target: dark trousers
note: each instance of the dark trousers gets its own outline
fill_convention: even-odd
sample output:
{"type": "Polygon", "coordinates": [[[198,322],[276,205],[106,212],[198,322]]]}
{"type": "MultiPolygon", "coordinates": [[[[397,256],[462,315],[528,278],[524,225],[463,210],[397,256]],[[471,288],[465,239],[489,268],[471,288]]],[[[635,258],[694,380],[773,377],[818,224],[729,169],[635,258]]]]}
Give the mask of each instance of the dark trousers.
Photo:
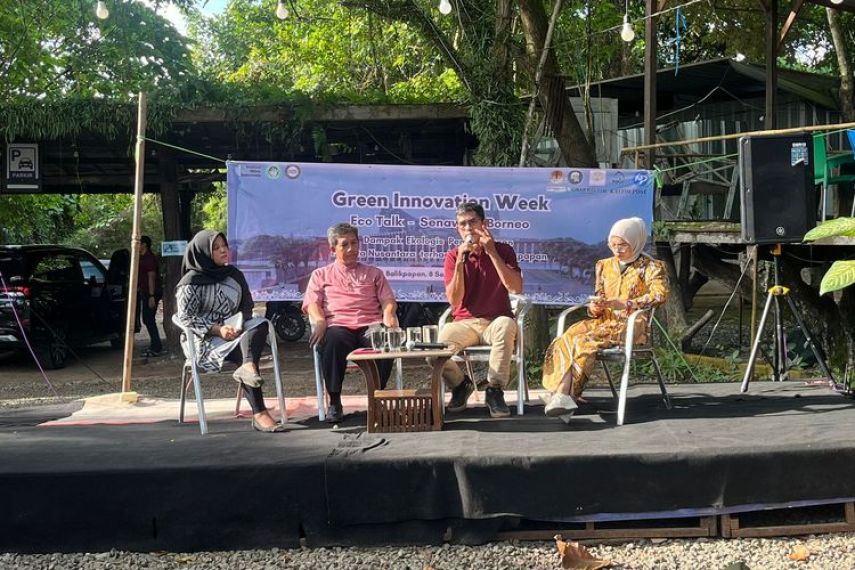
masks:
{"type": "MultiPolygon", "coordinates": [[[[321,366],[327,391],[331,394],[340,394],[346,369],[347,356],[352,351],[362,347],[370,347],[370,341],[365,336],[366,326],[355,330],[344,327],[332,326],[327,328],[323,341],[319,347],[321,366]]],[[[384,390],[391,372],[393,361],[389,360],[377,361],[380,378],[380,387],[384,390]]]]}
{"type": "Polygon", "coordinates": [[[142,321],[145,325],[150,338],[150,344],[149,349],[153,352],[162,352],[162,344],[156,321],[156,314],[158,305],[160,301],[160,297],[155,297],[155,304],[154,308],[150,308],[148,304],[148,293],[143,292],[139,292],[137,301],[136,324],[136,329],[139,329],[140,316],[142,317],[142,321]]]}
{"type": "MultiPolygon", "coordinates": [[[[268,328],[266,323],[242,333],[238,347],[237,346],[226,356],[226,360],[241,365],[251,362],[258,366],[268,333],[268,328]]],[[[266,410],[261,387],[252,387],[242,384],[242,388],[254,414],[260,413],[266,410]]]]}

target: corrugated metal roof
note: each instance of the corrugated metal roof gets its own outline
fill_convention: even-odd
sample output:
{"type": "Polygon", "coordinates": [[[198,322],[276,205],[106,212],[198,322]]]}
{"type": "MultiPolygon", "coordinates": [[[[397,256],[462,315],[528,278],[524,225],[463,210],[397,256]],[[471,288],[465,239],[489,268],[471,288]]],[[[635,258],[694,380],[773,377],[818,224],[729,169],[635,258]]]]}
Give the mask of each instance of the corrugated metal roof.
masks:
{"type": "MultiPolygon", "coordinates": [[[[657,110],[662,113],[694,103],[738,100],[764,97],[766,75],[765,66],[724,59],[681,65],[677,73],[674,67],[657,71],[657,110]]],[[[832,76],[778,69],[778,88],[827,109],[836,110],[838,105],[833,94],[837,88],[838,80],[832,76]]],[[[623,115],[643,112],[644,96],[644,74],[639,74],[590,83],[590,96],[615,98],[619,100],[619,113],[623,115]]],[[[577,96],[582,85],[567,88],[570,96],[577,96]]]]}

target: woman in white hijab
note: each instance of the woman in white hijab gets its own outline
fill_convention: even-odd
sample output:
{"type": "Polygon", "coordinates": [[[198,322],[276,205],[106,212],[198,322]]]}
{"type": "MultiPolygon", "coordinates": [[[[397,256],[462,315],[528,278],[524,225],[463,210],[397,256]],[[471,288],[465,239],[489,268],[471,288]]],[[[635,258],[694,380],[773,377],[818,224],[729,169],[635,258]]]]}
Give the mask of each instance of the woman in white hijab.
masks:
{"type": "MultiPolygon", "coordinates": [[[[554,340],[547,351],[543,371],[543,386],[554,393],[544,410],[547,416],[561,416],[566,421],[575,411],[594,363],[597,350],[615,346],[623,342],[626,330],[627,317],[635,310],[659,305],[665,301],[669,292],[664,265],[643,252],[648,234],[646,225],[642,219],[636,217],[619,220],[613,225],[608,237],[608,245],[614,255],[596,262],[595,283],[595,294],[588,307],[589,318],[575,323],[560,337],[554,340]]],[[[647,322],[638,322],[634,342],[646,341],[647,322]]]]}

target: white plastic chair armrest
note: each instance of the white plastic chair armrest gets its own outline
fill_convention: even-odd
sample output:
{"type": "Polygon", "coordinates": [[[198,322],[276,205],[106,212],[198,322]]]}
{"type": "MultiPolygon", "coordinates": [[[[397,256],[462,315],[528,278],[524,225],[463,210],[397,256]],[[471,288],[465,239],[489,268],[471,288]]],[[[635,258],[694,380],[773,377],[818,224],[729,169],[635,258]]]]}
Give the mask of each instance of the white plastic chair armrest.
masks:
{"type": "Polygon", "coordinates": [[[649,311],[649,309],[638,309],[631,314],[627,320],[627,324],[624,353],[626,358],[629,359],[632,353],[634,342],[634,330],[637,318],[643,313],[649,311]]]}
{"type": "Polygon", "coordinates": [[[450,305],[441,315],[438,321],[438,326],[440,329],[446,325],[451,315],[452,309],[450,305]]]}
{"type": "Polygon", "coordinates": [[[566,321],[568,316],[572,313],[582,308],[586,308],[590,305],[586,303],[584,304],[579,304],[571,306],[564,310],[560,313],[558,318],[556,334],[556,338],[561,336],[564,332],[566,328],[566,321]]]}

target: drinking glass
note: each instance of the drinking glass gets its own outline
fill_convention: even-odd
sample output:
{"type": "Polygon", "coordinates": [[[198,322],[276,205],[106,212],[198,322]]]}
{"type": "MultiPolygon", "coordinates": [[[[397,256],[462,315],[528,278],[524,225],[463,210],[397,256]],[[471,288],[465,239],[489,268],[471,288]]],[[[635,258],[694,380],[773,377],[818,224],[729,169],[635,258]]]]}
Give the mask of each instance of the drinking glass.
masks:
{"type": "Polygon", "coordinates": [[[391,351],[399,351],[405,343],[406,339],[404,330],[398,327],[391,327],[386,330],[386,334],[387,346],[386,350],[391,351]]]}
{"type": "Polygon", "coordinates": [[[422,341],[426,343],[438,343],[438,325],[426,325],[422,327],[422,341]]]}
{"type": "Polygon", "coordinates": [[[406,341],[408,346],[410,342],[414,343],[422,343],[422,331],[421,327],[408,327],[406,330],[406,341]]]}
{"type": "Polygon", "coordinates": [[[385,349],[386,341],[386,332],[382,327],[378,327],[370,332],[370,340],[372,348],[377,351],[382,351],[385,349]]]}

